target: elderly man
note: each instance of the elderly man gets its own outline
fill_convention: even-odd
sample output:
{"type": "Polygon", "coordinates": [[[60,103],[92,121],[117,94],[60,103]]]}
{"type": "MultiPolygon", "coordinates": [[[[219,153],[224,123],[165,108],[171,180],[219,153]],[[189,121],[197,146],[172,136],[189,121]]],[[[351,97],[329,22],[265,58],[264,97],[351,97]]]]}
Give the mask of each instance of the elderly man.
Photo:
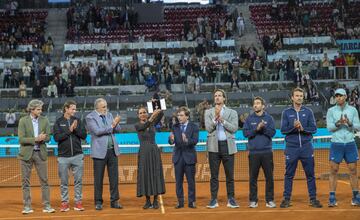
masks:
{"type": "Polygon", "coordinates": [[[119,132],[120,128],[119,124],[120,120],[120,115],[113,118],[112,114],[108,112],[106,99],[100,98],[95,101],[94,107],[96,109],[86,116],[86,121],[88,130],[91,136],[91,157],[93,158],[94,178],[94,188],[95,210],[102,210],[103,198],[102,200],[103,180],[105,168],[107,165],[110,187],[110,192],[111,208],[120,209],[122,208],[121,204],[118,202],[119,198],[118,183],[118,158],[119,152],[118,145],[114,133],[119,132]]]}

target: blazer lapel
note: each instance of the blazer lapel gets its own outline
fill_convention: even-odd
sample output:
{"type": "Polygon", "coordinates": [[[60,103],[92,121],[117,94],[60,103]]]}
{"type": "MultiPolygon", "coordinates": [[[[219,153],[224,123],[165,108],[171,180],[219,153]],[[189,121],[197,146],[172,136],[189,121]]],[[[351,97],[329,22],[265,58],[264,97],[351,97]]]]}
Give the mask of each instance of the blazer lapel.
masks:
{"type": "Polygon", "coordinates": [[[32,120],[31,116],[28,116],[27,123],[28,123],[28,127],[30,131],[32,137],[36,137],[34,135],[34,130],[32,122],[32,120]]]}
{"type": "Polygon", "coordinates": [[[44,131],[45,133],[45,129],[44,127],[45,119],[44,121],[42,117],[39,117],[39,122],[38,131],[38,135],[42,133],[44,131]]]}
{"type": "Polygon", "coordinates": [[[188,134],[190,132],[191,134],[190,130],[191,132],[191,125],[189,122],[188,124],[184,132],[184,133],[188,134]]]}
{"type": "Polygon", "coordinates": [[[93,116],[95,120],[96,122],[97,120],[97,122],[101,127],[105,126],[103,122],[102,123],[102,119],[100,115],[95,111],[93,112],[93,116]]]}
{"type": "Polygon", "coordinates": [[[228,119],[229,115],[229,112],[227,108],[225,106],[223,109],[223,114],[222,118],[224,119],[228,119]]]}

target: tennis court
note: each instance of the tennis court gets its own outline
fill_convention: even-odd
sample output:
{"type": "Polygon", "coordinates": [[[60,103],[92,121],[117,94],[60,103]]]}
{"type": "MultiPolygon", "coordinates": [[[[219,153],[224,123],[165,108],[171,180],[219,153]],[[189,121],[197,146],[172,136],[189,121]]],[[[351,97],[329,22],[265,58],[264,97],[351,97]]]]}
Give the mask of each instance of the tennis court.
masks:
{"type": "MultiPolygon", "coordinates": [[[[19,161],[15,157],[0,158],[0,173],[1,213],[0,220],[7,219],[46,219],[50,218],[67,219],[111,219],[115,218],[126,219],[181,219],[185,218],[196,219],[219,219],[223,218],[232,219],[261,219],[268,218],[287,219],[291,218],[296,219],[360,219],[360,208],[350,206],[351,193],[346,165],[342,164],[339,172],[340,176],[337,192],[339,207],[330,209],[326,207],[320,209],[315,209],[308,206],[308,200],[305,176],[300,164],[295,180],[292,200],[293,207],[286,209],[271,209],[265,208],[263,175],[259,175],[259,208],[255,209],[247,208],[248,198],[248,161],[246,149],[246,141],[238,141],[238,147],[240,151],[236,154],[235,165],[235,178],[236,182],[235,189],[236,198],[240,205],[240,209],[231,209],[226,207],[226,191],[225,182],[220,183],[219,198],[219,208],[213,210],[205,208],[210,198],[210,171],[206,154],[203,150],[203,144],[199,144],[198,160],[196,176],[197,182],[197,209],[190,209],[186,208],[178,210],[174,209],[177,201],[175,193],[174,170],[171,161],[171,146],[162,145],[162,154],[163,166],[166,183],[166,194],[162,196],[164,210],[142,210],[144,198],[136,198],[137,150],[135,145],[127,145],[121,146],[128,149],[119,158],[119,186],[121,197],[120,201],[125,208],[121,210],[114,210],[109,207],[109,191],[107,186],[104,187],[104,210],[100,212],[94,209],[93,192],[92,159],[87,155],[85,159],[84,186],[83,194],[84,198],[83,203],[87,211],[81,212],[70,211],[66,213],[60,213],[58,208],[60,204],[59,179],[57,175],[57,167],[56,156],[49,156],[49,182],[51,186],[51,205],[58,210],[53,214],[42,214],[42,210],[40,189],[35,170],[33,170],[32,181],[32,190],[33,206],[35,213],[25,216],[21,214],[22,206],[21,181],[19,161]]],[[[314,139],[316,165],[315,170],[317,178],[318,198],[326,206],[328,197],[328,154],[329,136],[319,136],[314,139]]],[[[274,139],[274,159],[275,197],[278,207],[282,199],[284,166],[283,150],[278,146],[283,146],[283,139],[274,139]]],[[[16,152],[16,148],[1,149],[8,155],[16,152]]],[[[224,181],[225,177],[221,167],[220,179],[224,181]]],[[[53,155],[55,150],[50,147],[49,154],[53,155]]],[[[70,187],[70,199],[73,195],[73,188],[70,187]]],[[[104,183],[108,182],[105,176],[104,183]]],[[[187,192],[185,183],[185,196],[187,192]]],[[[84,152],[89,153],[88,148],[84,152]]]]}

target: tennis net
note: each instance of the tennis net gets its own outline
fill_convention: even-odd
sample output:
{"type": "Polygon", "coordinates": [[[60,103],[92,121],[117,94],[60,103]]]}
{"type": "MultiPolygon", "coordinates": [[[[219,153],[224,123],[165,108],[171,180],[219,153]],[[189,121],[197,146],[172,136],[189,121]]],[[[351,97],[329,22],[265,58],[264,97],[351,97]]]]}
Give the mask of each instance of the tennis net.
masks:
{"type": "MultiPolygon", "coordinates": [[[[16,156],[19,150],[19,145],[2,145],[0,148],[0,187],[17,186],[21,186],[21,180],[20,163],[16,156]]],[[[136,183],[137,175],[137,154],[140,146],[136,144],[121,144],[119,147],[121,154],[119,157],[119,183],[136,183]]],[[[315,173],[317,178],[327,178],[329,171],[329,165],[328,158],[330,143],[330,136],[315,136],[313,143],[315,150],[314,156],[315,158],[315,173]]],[[[247,140],[239,140],[237,143],[238,152],[235,156],[235,171],[234,175],[235,181],[247,181],[249,176],[247,144],[247,140]]],[[[274,180],[283,180],[285,171],[284,144],[284,138],[273,138],[274,180]]],[[[201,182],[205,182],[210,180],[210,170],[207,158],[206,147],[206,142],[200,142],[196,147],[198,159],[196,167],[196,181],[201,182]]],[[[172,154],[173,146],[166,144],[159,144],[162,160],[165,179],[166,182],[175,182],[174,168],[172,162],[172,154]]],[[[57,159],[57,145],[48,145],[48,176],[50,185],[59,185],[60,181],[58,176],[57,159]]],[[[93,184],[93,162],[89,155],[91,150],[89,145],[84,145],[83,149],[85,157],[84,164],[83,184],[93,184]]],[[[31,182],[32,185],[40,185],[34,168],[32,173],[31,182]]],[[[302,169],[297,169],[295,179],[304,179],[305,175],[302,169]]],[[[225,175],[221,166],[219,180],[225,182],[225,175]]],[[[346,167],[343,163],[340,168],[340,172],[348,172],[346,167]]],[[[259,175],[259,180],[265,179],[261,171],[259,175]]],[[[105,174],[104,183],[107,184],[108,180],[105,174]]],[[[70,184],[74,181],[70,178],[70,184]]]]}

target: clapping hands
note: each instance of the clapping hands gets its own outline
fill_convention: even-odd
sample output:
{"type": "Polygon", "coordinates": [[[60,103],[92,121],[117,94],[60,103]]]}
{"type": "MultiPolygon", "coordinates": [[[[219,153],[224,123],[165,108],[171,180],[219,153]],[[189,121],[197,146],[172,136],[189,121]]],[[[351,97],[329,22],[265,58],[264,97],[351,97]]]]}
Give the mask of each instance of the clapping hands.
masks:
{"type": "Polygon", "coordinates": [[[121,118],[118,114],[114,119],[112,123],[112,127],[115,128],[119,123],[121,119],[121,118]]]}
{"type": "Polygon", "coordinates": [[[256,130],[258,131],[262,130],[265,126],[265,122],[263,119],[257,126],[256,130]]]}
{"type": "Polygon", "coordinates": [[[294,122],[294,126],[297,130],[298,128],[298,131],[303,131],[304,130],[302,125],[300,121],[300,120],[295,119],[294,122]]]}
{"type": "Polygon", "coordinates": [[[40,133],[42,134],[37,135],[39,136],[35,138],[35,142],[38,143],[42,142],[49,136],[43,132],[40,133]]]}
{"type": "Polygon", "coordinates": [[[72,132],[76,129],[78,124],[77,120],[74,120],[70,127],[69,126],[69,131],[72,132]]]}
{"type": "Polygon", "coordinates": [[[335,125],[338,127],[342,125],[346,125],[350,127],[352,126],[352,124],[347,116],[347,114],[343,114],[345,115],[341,115],[340,119],[337,121],[335,125]]]}

